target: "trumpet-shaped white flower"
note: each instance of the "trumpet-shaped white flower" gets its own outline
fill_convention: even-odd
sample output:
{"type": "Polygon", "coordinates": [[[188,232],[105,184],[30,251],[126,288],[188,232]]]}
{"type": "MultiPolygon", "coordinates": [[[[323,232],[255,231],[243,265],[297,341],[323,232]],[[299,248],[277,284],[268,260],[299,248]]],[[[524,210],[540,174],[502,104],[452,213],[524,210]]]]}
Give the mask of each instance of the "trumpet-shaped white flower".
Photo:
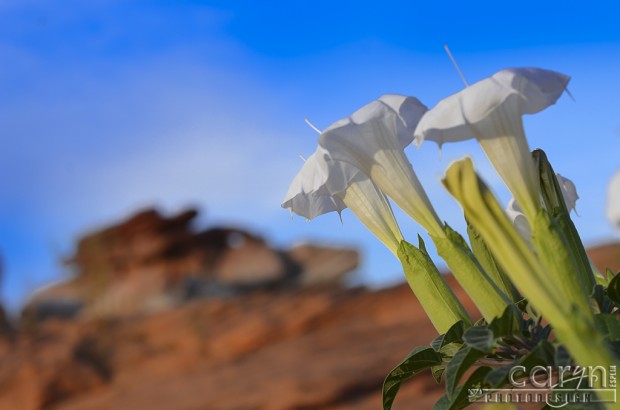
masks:
{"type": "MultiPolygon", "coordinates": [[[[506,213],[516,229],[526,241],[529,241],[531,237],[531,228],[522,210],[514,198],[511,198],[506,208],[506,213]]],[[[576,210],[576,202],[579,198],[575,184],[569,179],[562,176],[561,174],[557,173],[556,176],[562,191],[562,196],[568,211],[576,210]]]]}
{"type": "Polygon", "coordinates": [[[329,212],[336,211],[340,214],[342,210],[348,207],[373,234],[375,234],[396,256],[398,247],[403,238],[394,216],[390,205],[386,197],[364,173],[347,163],[330,160],[329,154],[320,145],[314,154],[310,156],[292,182],[283,202],[282,206],[308,219],[312,219],[317,216],[329,212]]]}
{"type": "Polygon", "coordinates": [[[612,178],[608,188],[607,211],[607,218],[613,225],[616,229],[620,230],[620,170],[612,178]]]}
{"type": "Polygon", "coordinates": [[[534,68],[513,68],[500,71],[492,76],[470,86],[458,93],[448,97],[441,101],[424,115],[415,132],[415,137],[417,146],[427,139],[437,142],[440,146],[446,142],[456,142],[474,138],[478,140],[489,159],[530,219],[534,216],[541,205],[539,200],[540,188],[523,127],[521,115],[536,113],[555,103],[565,90],[570,77],[553,71],[534,68]]]}
{"type": "Polygon", "coordinates": [[[348,117],[334,123],[319,136],[319,145],[326,149],[333,160],[348,163],[371,178],[374,183],[402,209],[432,234],[440,236],[444,235],[441,223],[411,165],[404,153],[404,148],[412,142],[414,130],[423,114],[428,110],[417,98],[397,95],[385,95],[363,107],[348,117]]]}

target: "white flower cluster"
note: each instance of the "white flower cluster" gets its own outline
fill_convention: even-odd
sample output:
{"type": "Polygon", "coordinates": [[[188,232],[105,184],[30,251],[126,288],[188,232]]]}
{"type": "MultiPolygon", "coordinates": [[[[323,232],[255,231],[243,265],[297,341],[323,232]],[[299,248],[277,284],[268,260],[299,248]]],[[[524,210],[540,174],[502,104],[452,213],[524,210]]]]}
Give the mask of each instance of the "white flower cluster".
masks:
{"type": "MultiPolygon", "coordinates": [[[[503,70],[444,99],[430,110],[416,98],[397,95],[385,95],[360,109],[347,118],[337,121],[320,134],[317,150],[305,163],[289,188],[282,206],[308,219],[330,211],[340,212],[347,207],[394,253],[403,239],[386,196],[390,198],[433,236],[444,236],[443,226],[404,152],[409,143],[418,146],[425,140],[435,141],[440,147],[443,143],[477,139],[518,203],[510,202],[511,215],[521,233],[528,233],[527,221],[534,217],[541,206],[539,182],[522,124],[522,115],[536,113],[555,103],[564,91],[570,78],[563,74],[538,68],[515,68],[503,70]]],[[[568,209],[574,208],[577,195],[573,183],[562,177],[568,209]]]]}

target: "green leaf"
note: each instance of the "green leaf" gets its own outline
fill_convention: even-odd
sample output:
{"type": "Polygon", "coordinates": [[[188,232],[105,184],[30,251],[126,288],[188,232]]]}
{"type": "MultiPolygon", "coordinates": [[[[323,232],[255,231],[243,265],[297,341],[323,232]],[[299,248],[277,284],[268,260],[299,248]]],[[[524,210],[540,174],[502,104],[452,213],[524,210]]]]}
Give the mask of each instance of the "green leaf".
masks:
{"type": "Polygon", "coordinates": [[[609,298],[615,302],[615,303],[620,304],[620,275],[615,275],[609,284],[607,288],[607,294],[609,298]]]}
{"type": "Polygon", "coordinates": [[[441,382],[441,378],[445,371],[446,367],[445,365],[437,365],[439,366],[435,366],[431,367],[431,373],[436,382],[439,383],[441,382]]]}
{"type": "Polygon", "coordinates": [[[521,358],[517,363],[524,366],[529,370],[535,366],[548,366],[554,362],[555,350],[551,344],[546,341],[542,341],[533,349],[525,356],[521,358]]]}
{"type": "Polygon", "coordinates": [[[604,334],[606,340],[613,342],[620,342],[620,319],[615,315],[606,313],[602,313],[595,316],[596,320],[596,325],[599,330],[604,334]]]}
{"type": "Polygon", "coordinates": [[[606,269],[606,276],[607,282],[610,282],[614,277],[618,275],[618,273],[614,273],[611,269],[607,268],[606,269]]]}
{"type": "Polygon", "coordinates": [[[463,337],[463,341],[469,346],[481,352],[487,353],[491,352],[494,345],[495,339],[492,331],[486,326],[476,326],[471,328],[466,331],[463,337]]]}
{"type": "Polygon", "coordinates": [[[497,367],[493,369],[486,375],[484,382],[492,388],[498,388],[508,383],[508,378],[510,371],[514,368],[515,364],[511,364],[505,366],[497,367]]]}
{"type": "Polygon", "coordinates": [[[441,355],[430,347],[417,347],[389,373],[384,381],[382,390],[383,402],[383,410],[390,410],[397,393],[402,383],[421,371],[428,368],[442,364],[442,359],[441,355]]]}
{"type": "Polygon", "coordinates": [[[519,309],[513,305],[509,305],[505,310],[501,316],[495,319],[489,324],[489,328],[492,332],[495,338],[505,337],[513,334],[521,330],[523,320],[519,309]]]}
{"type": "Polygon", "coordinates": [[[456,387],[462,376],[476,361],[485,355],[485,353],[470,347],[466,346],[459,351],[448,364],[446,371],[446,388],[448,396],[452,396],[456,387]]]}
{"type": "Polygon", "coordinates": [[[455,356],[462,347],[464,343],[455,342],[453,343],[449,343],[441,347],[440,352],[444,358],[451,358],[455,356]]]}
{"type": "Polygon", "coordinates": [[[605,287],[601,285],[596,285],[593,290],[592,297],[596,303],[596,307],[598,307],[598,313],[612,313],[614,309],[618,306],[607,294],[605,287]]]}
{"type": "Polygon", "coordinates": [[[565,346],[561,345],[559,345],[556,349],[554,356],[554,360],[555,366],[568,366],[573,364],[574,362],[568,351],[565,346]]]}
{"type": "Polygon", "coordinates": [[[431,345],[437,352],[444,346],[451,343],[462,343],[462,338],[465,330],[465,326],[464,322],[460,321],[450,327],[446,333],[441,335],[434,339],[431,345]]]}
{"type": "Polygon", "coordinates": [[[607,344],[611,351],[615,356],[617,360],[620,360],[620,342],[608,342],[607,344]]]}
{"type": "Polygon", "coordinates": [[[433,408],[433,410],[460,410],[470,405],[471,390],[476,391],[480,389],[484,386],[484,381],[487,374],[491,371],[491,367],[484,366],[476,369],[468,378],[463,385],[456,388],[452,394],[448,392],[437,402],[433,408]]]}

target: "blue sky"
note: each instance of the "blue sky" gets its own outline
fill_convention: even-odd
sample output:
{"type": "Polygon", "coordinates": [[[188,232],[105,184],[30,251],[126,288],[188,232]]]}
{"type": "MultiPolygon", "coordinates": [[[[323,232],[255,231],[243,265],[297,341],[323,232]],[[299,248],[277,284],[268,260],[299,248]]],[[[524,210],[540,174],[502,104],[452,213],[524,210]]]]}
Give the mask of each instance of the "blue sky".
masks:
{"type": "MultiPolygon", "coordinates": [[[[464,87],[442,48],[448,43],[470,83],[511,65],[544,67],[572,75],[570,89],[576,101],[565,97],[545,112],[525,118],[531,146],[544,148],[558,171],[576,182],[580,196],[576,224],[589,244],[617,237],[604,218],[606,181],[620,165],[620,31],[617,23],[620,7],[612,2],[550,2],[377,2],[291,1],[282,2],[218,1],[72,1],[0,0],[0,249],[6,266],[2,298],[13,308],[34,288],[67,275],[57,262],[71,253],[74,240],[85,232],[125,217],[140,206],[155,205],[169,213],[194,204],[204,209],[203,224],[240,224],[283,246],[304,239],[359,246],[365,253],[358,279],[375,286],[401,281],[399,263],[346,211],[342,225],[336,215],[326,215],[308,223],[301,218],[292,218],[278,206],[301,162],[316,147],[316,134],[302,121],[306,117],[321,129],[385,93],[413,94],[429,106],[464,87]]],[[[460,211],[437,181],[450,161],[468,154],[503,201],[509,197],[475,143],[445,145],[441,162],[434,144],[406,150],[441,217],[461,229],[460,211]]],[[[399,212],[399,224],[408,238],[414,239],[419,227],[399,212]]]]}

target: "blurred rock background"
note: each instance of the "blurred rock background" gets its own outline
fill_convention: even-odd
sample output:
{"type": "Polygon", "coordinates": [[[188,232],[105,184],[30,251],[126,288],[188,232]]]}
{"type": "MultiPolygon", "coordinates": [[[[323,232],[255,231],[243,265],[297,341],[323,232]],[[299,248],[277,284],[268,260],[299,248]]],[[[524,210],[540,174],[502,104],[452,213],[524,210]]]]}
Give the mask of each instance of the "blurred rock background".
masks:
{"type": "MultiPolygon", "coordinates": [[[[266,240],[241,228],[217,227],[195,232],[192,223],[198,213],[194,209],[167,217],[150,208],[108,228],[87,235],[77,242],[75,254],[63,262],[73,270],[75,277],[39,290],[30,298],[19,319],[12,322],[0,310],[0,410],[163,409],[205,409],[222,410],[380,409],[382,379],[413,347],[429,343],[435,336],[434,330],[406,284],[378,291],[344,286],[346,274],[356,268],[360,257],[354,249],[339,249],[306,244],[286,249],[273,249],[266,240]]],[[[427,373],[407,383],[396,402],[395,409],[429,409],[444,391],[427,373]]],[[[608,244],[589,250],[598,265],[620,270],[620,244],[608,244]]],[[[449,281],[474,316],[474,307],[451,277],[449,281]]]]}

